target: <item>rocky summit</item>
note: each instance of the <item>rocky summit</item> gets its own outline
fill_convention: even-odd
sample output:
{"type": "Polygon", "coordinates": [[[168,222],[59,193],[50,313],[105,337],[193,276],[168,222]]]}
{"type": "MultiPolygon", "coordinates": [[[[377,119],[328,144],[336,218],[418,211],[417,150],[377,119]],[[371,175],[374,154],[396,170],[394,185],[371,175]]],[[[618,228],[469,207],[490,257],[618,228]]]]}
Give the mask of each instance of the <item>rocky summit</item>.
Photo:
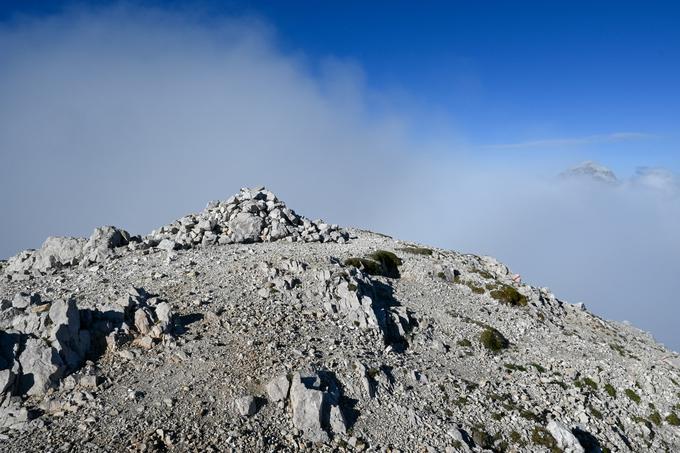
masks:
{"type": "Polygon", "coordinates": [[[528,285],[498,260],[404,242],[380,234],[313,221],[297,214],[265,188],[247,189],[224,201],[210,203],[203,212],[186,216],[143,237],[112,226],[97,228],[89,239],[49,237],[38,250],[23,251],[0,265],[0,451],[25,451],[173,451],[220,452],[224,451],[537,452],[680,451],[680,358],[644,332],[629,325],[604,320],[580,305],[567,304],[545,288],[528,285]]]}

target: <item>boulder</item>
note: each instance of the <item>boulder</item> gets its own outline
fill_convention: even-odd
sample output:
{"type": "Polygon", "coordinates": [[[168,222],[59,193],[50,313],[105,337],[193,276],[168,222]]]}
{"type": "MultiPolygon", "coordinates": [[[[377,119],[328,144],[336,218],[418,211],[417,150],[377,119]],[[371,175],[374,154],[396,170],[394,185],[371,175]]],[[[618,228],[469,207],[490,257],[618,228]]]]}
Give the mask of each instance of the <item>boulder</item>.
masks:
{"type": "Polygon", "coordinates": [[[559,422],[552,420],[547,424],[547,429],[554,438],[559,448],[560,448],[566,453],[584,453],[585,451],[578,439],[567,426],[559,422]]]}
{"type": "Polygon", "coordinates": [[[245,243],[258,242],[264,225],[264,221],[261,217],[245,212],[241,212],[234,217],[229,223],[229,228],[235,242],[245,243]]]}
{"type": "Polygon", "coordinates": [[[275,402],[283,401],[288,397],[288,393],[290,388],[290,382],[286,375],[280,375],[269,382],[266,387],[267,394],[270,401],[275,402]]]}
{"type": "Polygon", "coordinates": [[[130,240],[130,236],[128,232],[113,226],[103,226],[95,229],[83,249],[84,255],[84,259],[87,264],[95,262],[101,262],[113,255],[116,248],[128,245],[130,240]]]}
{"type": "Polygon", "coordinates": [[[325,396],[323,391],[312,388],[308,388],[310,377],[303,377],[299,373],[295,373],[292,379],[290,391],[290,398],[293,415],[293,425],[298,429],[302,431],[305,438],[313,442],[328,442],[330,438],[328,434],[322,425],[322,414],[324,407],[324,402],[325,396]]]}
{"type": "Polygon", "coordinates": [[[27,408],[21,406],[18,402],[14,402],[7,405],[0,406],[0,428],[6,428],[19,430],[24,428],[29,420],[29,413],[27,408]]]}
{"type": "Polygon", "coordinates": [[[151,328],[151,322],[147,313],[144,308],[139,308],[135,311],[134,320],[134,325],[138,332],[142,335],[146,335],[150,332],[151,328]]]}
{"type": "Polygon", "coordinates": [[[14,308],[23,309],[27,308],[29,305],[36,304],[40,303],[40,296],[36,293],[31,294],[23,292],[18,292],[14,297],[12,301],[12,305],[14,308]]]}
{"type": "Polygon", "coordinates": [[[10,369],[2,369],[0,372],[0,395],[6,393],[13,385],[15,380],[15,376],[14,372],[10,369]]]}
{"type": "Polygon", "coordinates": [[[240,416],[249,417],[255,414],[257,410],[257,406],[256,399],[252,396],[242,396],[244,397],[237,398],[234,402],[235,407],[240,416]]]}
{"type": "Polygon", "coordinates": [[[50,337],[52,344],[61,355],[68,366],[74,368],[79,366],[88,350],[90,345],[81,343],[80,326],[80,314],[74,299],[67,300],[59,300],[52,303],[49,312],[49,317],[52,322],[50,337]]]}
{"type": "Polygon", "coordinates": [[[27,275],[31,273],[32,267],[35,262],[37,252],[34,250],[27,250],[21,252],[14,256],[9,259],[5,271],[8,274],[27,275]]]}
{"type": "Polygon", "coordinates": [[[155,312],[158,322],[158,323],[163,333],[168,332],[171,326],[171,322],[173,314],[171,306],[166,302],[159,302],[155,307],[155,312]]]}
{"type": "Polygon", "coordinates": [[[161,240],[159,244],[156,247],[169,253],[177,249],[178,248],[178,244],[174,241],[166,238],[166,239],[161,240]]]}
{"type": "Polygon", "coordinates": [[[53,386],[62,375],[66,367],[61,357],[56,349],[46,344],[44,340],[35,338],[29,338],[19,359],[22,370],[22,374],[20,378],[20,393],[24,393],[28,395],[41,395],[47,392],[48,389],[53,386]]]}
{"type": "Polygon", "coordinates": [[[78,264],[83,259],[83,250],[86,243],[86,239],[69,237],[48,237],[36,254],[35,262],[33,268],[43,273],[51,269],[74,265],[78,264]]]}

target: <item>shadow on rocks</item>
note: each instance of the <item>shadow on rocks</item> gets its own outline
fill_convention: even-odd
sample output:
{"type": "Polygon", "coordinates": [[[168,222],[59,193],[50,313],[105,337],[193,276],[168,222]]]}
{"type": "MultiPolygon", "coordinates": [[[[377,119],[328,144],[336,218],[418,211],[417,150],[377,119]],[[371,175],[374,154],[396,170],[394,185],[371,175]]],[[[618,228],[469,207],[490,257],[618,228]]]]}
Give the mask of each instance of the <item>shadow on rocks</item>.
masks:
{"type": "Polygon", "coordinates": [[[408,338],[413,329],[418,325],[417,321],[412,315],[394,296],[394,290],[391,285],[372,279],[372,288],[364,288],[365,292],[371,293],[374,301],[373,306],[373,310],[384,336],[385,344],[392,347],[395,352],[404,352],[409,346],[408,338]]]}
{"type": "Polygon", "coordinates": [[[598,440],[591,434],[589,432],[585,431],[578,427],[572,428],[572,432],[584,449],[586,453],[601,453],[602,449],[600,444],[598,440]]]}

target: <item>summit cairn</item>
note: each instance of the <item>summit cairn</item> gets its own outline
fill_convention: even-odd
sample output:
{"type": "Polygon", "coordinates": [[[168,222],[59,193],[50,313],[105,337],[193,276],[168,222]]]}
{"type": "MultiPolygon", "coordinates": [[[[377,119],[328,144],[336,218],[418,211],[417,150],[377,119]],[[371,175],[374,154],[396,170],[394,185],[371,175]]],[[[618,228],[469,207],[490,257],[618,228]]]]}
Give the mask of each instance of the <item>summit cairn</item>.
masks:
{"type": "Polygon", "coordinates": [[[151,234],[150,239],[157,242],[158,247],[170,250],[191,248],[200,245],[265,242],[284,240],[291,242],[328,242],[345,243],[348,239],[348,234],[334,225],[327,224],[320,220],[312,221],[297,214],[271,192],[263,187],[251,189],[242,188],[238,194],[224,201],[211,201],[203,212],[185,216],[169,225],[162,227],[151,234]]]}

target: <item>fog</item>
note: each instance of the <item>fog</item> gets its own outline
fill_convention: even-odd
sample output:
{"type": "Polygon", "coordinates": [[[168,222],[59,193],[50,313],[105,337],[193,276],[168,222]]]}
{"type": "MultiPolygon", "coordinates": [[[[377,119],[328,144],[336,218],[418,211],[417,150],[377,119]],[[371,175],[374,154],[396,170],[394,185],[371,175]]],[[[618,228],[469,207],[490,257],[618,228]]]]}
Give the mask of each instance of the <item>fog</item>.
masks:
{"type": "Polygon", "coordinates": [[[95,226],[112,223],[142,235],[189,212],[200,211],[208,200],[226,198],[243,186],[267,185],[300,214],[387,233],[401,239],[498,257],[531,283],[549,287],[563,300],[586,303],[593,311],[610,319],[629,320],[677,350],[680,340],[674,321],[679,318],[680,202],[677,176],[664,169],[643,169],[617,186],[577,181],[560,181],[554,176],[570,161],[566,158],[511,157],[513,149],[487,151],[465,146],[466,138],[444,128],[427,140],[416,125],[428,122],[420,109],[386,108],[385,94],[369,89],[359,65],[332,57],[314,61],[301,52],[287,54],[278,47],[275,29],[255,18],[219,19],[189,18],[153,10],[123,8],[76,12],[37,21],[17,21],[0,26],[0,257],[8,257],[25,248],[37,248],[48,235],[88,236],[95,226]]]}

